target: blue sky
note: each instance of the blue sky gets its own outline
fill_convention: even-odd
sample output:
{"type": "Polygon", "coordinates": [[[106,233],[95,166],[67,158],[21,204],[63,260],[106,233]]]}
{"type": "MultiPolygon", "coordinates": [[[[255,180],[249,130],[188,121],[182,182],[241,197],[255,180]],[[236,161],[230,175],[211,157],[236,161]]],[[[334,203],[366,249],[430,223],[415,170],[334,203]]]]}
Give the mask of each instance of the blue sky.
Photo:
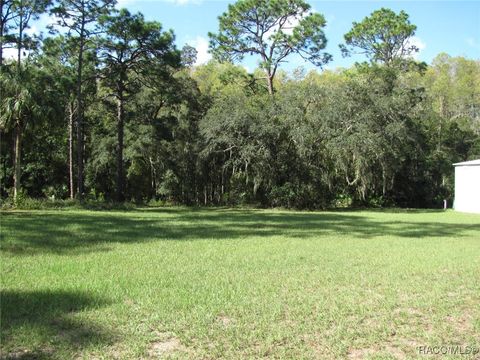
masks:
{"type": "MultiPolygon", "coordinates": [[[[480,59],[480,1],[309,1],[315,11],[322,13],[327,21],[326,34],[328,41],[326,51],[333,55],[333,60],[327,68],[348,67],[356,60],[361,60],[361,57],[351,58],[342,58],[337,45],[342,42],[343,36],[351,27],[353,21],[359,21],[381,7],[388,7],[395,11],[405,10],[410,16],[410,21],[418,27],[414,41],[421,50],[417,55],[418,59],[430,63],[433,58],[442,51],[454,56],[464,56],[469,58],[480,59]]],[[[207,53],[209,31],[215,32],[218,28],[218,22],[217,17],[227,9],[229,1],[217,0],[120,0],[119,6],[127,7],[131,11],[141,11],[148,19],[160,21],[164,27],[174,29],[179,47],[187,43],[196,47],[199,52],[199,62],[205,62],[210,57],[207,53]]],[[[284,68],[288,70],[301,66],[309,67],[302,59],[295,57],[284,68]]],[[[256,66],[256,61],[251,59],[243,62],[250,70],[256,66]]]]}
{"type": "MultiPolygon", "coordinates": [[[[360,21],[373,11],[382,7],[388,7],[395,11],[405,10],[410,16],[410,21],[418,27],[413,42],[421,49],[416,59],[429,63],[439,52],[445,52],[453,56],[463,56],[474,59],[480,59],[480,1],[373,1],[312,1],[308,1],[314,10],[323,14],[327,21],[326,34],[328,41],[327,51],[333,55],[333,61],[328,64],[328,68],[347,67],[363,57],[343,58],[337,45],[343,41],[343,36],[351,27],[353,21],[360,21]]],[[[215,32],[218,28],[217,17],[227,9],[228,4],[234,2],[223,0],[119,0],[118,7],[126,7],[132,12],[141,11],[148,20],[160,21],[165,29],[173,29],[176,36],[177,46],[181,48],[186,42],[198,49],[198,62],[203,63],[209,60],[207,32],[215,32]]],[[[292,57],[283,69],[290,70],[303,65],[308,69],[313,68],[298,57],[292,57]]],[[[256,67],[256,59],[244,60],[244,65],[250,70],[256,67]]]]}

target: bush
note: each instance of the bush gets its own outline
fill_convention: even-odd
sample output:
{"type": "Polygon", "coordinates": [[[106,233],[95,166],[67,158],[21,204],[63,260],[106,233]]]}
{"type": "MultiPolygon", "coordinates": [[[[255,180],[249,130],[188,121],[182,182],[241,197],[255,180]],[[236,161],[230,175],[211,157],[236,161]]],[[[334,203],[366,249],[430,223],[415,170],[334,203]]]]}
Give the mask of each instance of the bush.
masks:
{"type": "Polygon", "coordinates": [[[152,199],[148,201],[146,205],[149,207],[165,207],[174,206],[175,204],[170,201],[159,199],[152,199]]]}
{"type": "Polygon", "coordinates": [[[351,196],[345,194],[341,194],[337,196],[333,202],[333,206],[336,208],[347,208],[352,206],[353,200],[351,196]]]}
{"type": "Polygon", "coordinates": [[[316,188],[311,184],[306,184],[302,183],[298,184],[288,182],[280,186],[274,186],[270,192],[268,198],[272,206],[276,207],[280,207],[300,209],[324,209],[330,204],[329,193],[320,188],[316,188]]]}
{"type": "Polygon", "coordinates": [[[56,199],[62,199],[68,196],[68,187],[65,185],[62,185],[58,186],[48,186],[43,189],[43,193],[47,198],[56,199]]]}
{"type": "Polygon", "coordinates": [[[22,210],[37,210],[60,209],[77,209],[100,210],[131,210],[137,206],[132,203],[118,203],[87,199],[83,201],[68,199],[64,200],[60,199],[36,198],[27,197],[23,192],[17,197],[17,201],[15,205],[12,196],[1,200],[0,207],[3,210],[15,209],[22,210]]]}
{"type": "Polygon", "coordinates": [[[23,193],[18,194],[16,204],[13,200],[13,196],[10,196],[6,199],[2,199],[1,206],[1,210],[12,209],[30,210],[49,209],[56,209],[76,207],[78,202],[74,200],[55,200],[44,198],[32,198],[27,196],[23,193]]]}

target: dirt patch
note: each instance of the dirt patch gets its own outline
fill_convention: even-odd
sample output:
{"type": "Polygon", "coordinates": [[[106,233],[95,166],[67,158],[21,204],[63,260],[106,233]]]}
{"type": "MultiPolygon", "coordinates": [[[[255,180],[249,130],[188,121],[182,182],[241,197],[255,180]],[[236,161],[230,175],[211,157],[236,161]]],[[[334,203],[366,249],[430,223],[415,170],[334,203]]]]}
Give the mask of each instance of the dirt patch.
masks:
{"type": "Polygon", "coordinates": [[[386,352],[392,356],[396,359],[401,360],[406,359],[406,355],[405,354],[402,350],[397,347],[389,345],[388,344],[385,348],[385,352],[386,352]]]}
{"type": "Polygon", "coordinates": [[[376,350],[375,350],[371,348],[366,348],[364,349],[353,349],[349,351],[347,355],[348,359],[355,360],[365,359],[369,356],[370,356],[376,353],[376,350]]]}
{"type": "Polygon", "coordinates": [[[412,339],[401,338],[397,340],[400,344],[402,348],[407,349],[417,349],[423,343],[416,341],[418,340],[412,339]]]}
{"type": "Polygon", "coordinates": [[[381,355],[387,354],[398,360],[403,360],[407,358],[406,354],[398,347],[393,345],[387,345],[380,348],[374,348],[354,349],[349,351],[348,355],[348,359],[354,360],[367,359],[373,356],[379,354],[383,354],[381,355]]]}
{"type": "Polygon", "coordinates": [[[110,351],[107,353],[109,354],[108,358],[110,358],[114,360],[119,360],[123,359],[128,358],[128,349],[122,344],[117,344],[111,347],[110,346],[110,351]]]}
{"type": "Polygon", "coordinates": [[[405,308],[398,308],[394,310],[394,314],[399,315],[406,315],[408,316],[421,317],[425,315],[422,312],[415,308],[411,307],[407,307],[405,308]]]}
{"type": "Polygon", "coordinates": [[[131,306],[132,306],[136,305],[135,301],[131,299],[125,299],[124,302],[126,305],[131,306]]]}
{"type": "Polygon", "coordinates": [[[46,349],[33,351],[29,350],[20,350],[7,353],[0,352],[0,360],[18,360],[37,359],[41,359],[50,358],[53,353],[53,349],[46,349]]]}
{"type": "Polygon", "coordinates": [[[325,340],[322,334],[319,335],[313,339],[308,337],[309,336],[303,336],[303,342],[309,345],[309,346],[312,350],[315,359],[334,359],[335,355],[333,354],[331,349],[328,345],[323,342],[325,340]]]}
{"type": "Polygon", "coordinates": [[[221,324],[222,326],[227,327],[232,325],[236,322],[235,321],[234,319],[224,315],[221,315],[217,317],[217,322],[221,324]]]}
{"type": "Polygon", "coordinates": [[[377,328],[379,325],[379,323],[377,319],[373,317],[365,317],[361,319],[359,325],[364,327],[367,328],[377,328]]]}
{"type": "Polygon", "coordinates": [[[163,334],[159,336],[161,339],[151,342],[148,351],[148,356],[151,358],[161,358],[166,356],[175,352],[182,352],[187,350],[181,343],[179,339],[172,335],[168,334],[163,334]]]}
{"type": "Polygon", "coordinates": [[[457,317],[449,316],[448,315],[445,319],[447,323],[451,325],[456,332],[461,333],[468,333],[473,331],[473,316],[468,313],[464,313],[457,317]]]}

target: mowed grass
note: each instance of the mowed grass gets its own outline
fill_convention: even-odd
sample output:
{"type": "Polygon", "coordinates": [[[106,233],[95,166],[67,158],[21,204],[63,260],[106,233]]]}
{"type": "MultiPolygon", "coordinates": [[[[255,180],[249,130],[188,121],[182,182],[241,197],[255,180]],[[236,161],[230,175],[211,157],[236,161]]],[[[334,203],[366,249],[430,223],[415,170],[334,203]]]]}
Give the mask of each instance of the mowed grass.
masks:
{"type": "MultiPolygon", "coordinates": [[[[352,358],[398,359],[419,357],[418,346],[460,345],[480,347],[480,215],[430,211],[403,211],[295,212],[291,211],[165,208],[128,211],[49,211],[5,212],[1,218],[1,345],[3,358],[98,358],[136,359],[141,358],[233,359],[248,358],[325,359],[352,358]]],[[[474,358],[480,355],[467,354],[461,358],[474,358]]]]}

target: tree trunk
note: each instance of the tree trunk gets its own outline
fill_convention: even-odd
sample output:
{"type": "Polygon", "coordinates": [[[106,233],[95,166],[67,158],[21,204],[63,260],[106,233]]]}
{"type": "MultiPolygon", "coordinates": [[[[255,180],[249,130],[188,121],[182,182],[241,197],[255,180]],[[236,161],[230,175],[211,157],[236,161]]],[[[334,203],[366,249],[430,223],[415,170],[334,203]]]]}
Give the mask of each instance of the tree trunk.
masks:
{"type": "MultiPolygon", "coordinates": [[[[18,196],[20,192],[21,188],[20,177],[21,179],[21,151],[22,131],[21,120],[17,119],[15,123],[14,136],[15,136],[14,155],[14,192],[13,196],[14,204],[16,205],[18,200],[18,196]]],[[[19,33],[17,43],[17,62],[16,66],[17,76],[17,81],[20,81],[21,69],[21,51],[23,39],[23,18],[21,15],[19,25],[19,33]]]]}
{"type": "Polygon", "coordinates": [[[440,98],[440,118],[438,132],[437,147],[437,151],[440,152],[442,145],[442,125],[445,117],[444,112],[444,98],[442,95],[440,98]]]}
{"type": "Polygon", "coordinates": [[[15,136],[14,159],[14,192],[13,196],[14,204],[17,204],[17,200],[21,189],[20,183],[21,171],[21,140],[22,130],[21,125],[17,123],[14,130],[15,136]]]}
{"type": "Polygon", "coordinates": [[[123,161],[124,123],[124,106],[123,89],[121,85],[120,85],[117,103],[117,138],[118,142],[117,155],[117,191],[116,198],[120,202],[124,200],[124,176],[123,161]]]}
{"type": "Polygon", "coordinates": [[[22,27],[23,18],[20,18],[19,36],[17,44],[17,65],[18,69],[20,69],[21,59],[21,53],[23,38],[23,25],[22,27]]]}
{"type": "Polygon", "coordinates": [[[75,195],[74,182],[74,163],[73,165],[74,152],[73,135],[74,131],[73,127],[74,123],[74,106],[73,102],[69,102],[69,115],[68,132],[69,154],[69,177],[70,199],[74,199],[75,195]]]}
{"type": "Polygon", "coordinates": [[[83,105],[82,82],[83,59],[84,45],[84,25],[82,24],[80,39],[79,52],[78,56],[76,93],[77,97],[77,158],[77,198],[82,199],[84,195],[84,175],[83,142],[83,105]]]}
{"type": "Polygon", "coordinates": [[[385,170],[386,169],[382,169],[382,196],[385,197],[386,195],[387,180],[385,170]]]}
{"type": "Polygon", "coordinates": [[[221,178],[221,193],[222,197],[223,197],[225,190],[225,181],[224,176],[225,178],[224,172],[225,174],[225,169],[226,168],[222,167],[221,178]]]}
{"type": "Polygon", "coordinates": [[[20,73],[21,57],[21,51],[23,43],[24,23],[24,15],[23,10],[24,8],[22,3],[19,4],[21,10],[20,10],[19,14],[18,29],[17,50],[17,71],[19,75],[20,73]]]}
{"type": "Polygon", "coordinates": [[[150,173],[151,179],[151,183],[150,198],[153,199],[155,198],[156,200],[156,172],[154,164],[152,157],[149,156],[150,173]]]}
{"type": "Polygon", "coordinates": [[[4,27],[3,16],[4,16],[3,12],[4,0],[0,0],[0,72],[2,71],[3,61],[3,39],[4,27]]]}
{"type": "Polygon", "coordinates": [[[271,74],[267,74],[267,88],[270,95],[272,95],[274,94],[273,77],[271,74]]]}

